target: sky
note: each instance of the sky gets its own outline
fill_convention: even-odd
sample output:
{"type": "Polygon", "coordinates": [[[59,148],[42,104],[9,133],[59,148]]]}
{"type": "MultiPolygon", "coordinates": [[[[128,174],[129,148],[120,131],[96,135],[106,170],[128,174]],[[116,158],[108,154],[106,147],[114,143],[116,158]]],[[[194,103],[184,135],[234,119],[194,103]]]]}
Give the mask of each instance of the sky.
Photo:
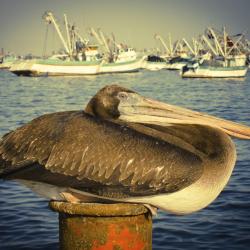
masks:
{"type": "MultiPolygon", "coordinates": [[[[89,27],[100,28],[105,34],[110,35],[112,31],[115,34],[116,40],[138,49],[160,47],[159,43],[153,38],[156,33],[165,38],[171,33],[172,39],[176,40],[184,37],[188,40],[201,34],[206,27],[210,26],[219,29],[225,25],[230,34],[240,33],[246,31],[250,34],[250,0],[15,0],[14,0],[0,0],[0,48],[22,55],[28,53],[32,53],[36,55],[42,55],[45,44],[46,25],[42,17],[45,11],[52,11],[61,25],[61,29],[64,30],[63,21],[63,13],[67,14],[69,22],[77,25],[80,34],[85,37],[88,36],[89,27]]],[[[57,50],[62,47],[58,37],[50,26],[47,37],[46,50],[57,50]]]]}

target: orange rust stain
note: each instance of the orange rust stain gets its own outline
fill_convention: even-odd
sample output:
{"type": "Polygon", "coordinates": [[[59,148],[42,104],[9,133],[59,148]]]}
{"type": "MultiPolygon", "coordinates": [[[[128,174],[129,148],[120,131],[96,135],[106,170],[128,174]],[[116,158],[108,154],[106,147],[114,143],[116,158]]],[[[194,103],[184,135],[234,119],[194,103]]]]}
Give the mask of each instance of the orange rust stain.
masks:
{"type": "Polygon", "coordinates": [[[110,224],[108,228],[108,234],[107,241],[104,245],[100,245],[97,240],[94,241],[92,250],[113,250],[115,246],[119,246],[121,250],[141,250],[145,248],[145,244],[144,243],[141,239],[140,234],[136,233],[132,233],[126,228],[123,229],[118,231],[116,226],[114,224],[110,224]]]}

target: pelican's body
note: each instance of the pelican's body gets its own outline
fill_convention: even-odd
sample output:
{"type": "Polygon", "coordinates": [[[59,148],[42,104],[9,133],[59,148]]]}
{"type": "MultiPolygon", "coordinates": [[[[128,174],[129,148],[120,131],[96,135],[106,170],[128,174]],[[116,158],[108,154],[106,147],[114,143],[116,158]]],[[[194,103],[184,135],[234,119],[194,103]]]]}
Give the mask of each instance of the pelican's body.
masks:
{"type": "MultiPolygon", "coordinates": [[[[233,143],[230,138],[223,130],[245,138],[249,136],[249,128],[243,126],[239,128],[234,123],[227,126],[225,120],[218,120],[222,130],[218,126],[212,127],[209,123],[207,115],[203,122],[190,122],[174,123],[167,120],[173,118],[171,113],[170,118],[162,115],[163,109],[159,103],[156,110],[150,118],[148,114],[143,117],[145,111],[141,111],[131,123],[132,114],[140,100],[138,107],[142,109],[141,103],[147,99],[141,100],[136,93],[117,86],[111,86],[103,89],[91,100],[84,111],[77,111],[61,112],[42,116],[4,136],[0,144],[0,173],[3,178],[18,180],[38,193],[51,199],[83,202],[99,200],[144,203],[178,214],[185,214],[193,212],[205,207],[215,199],[223,189],[230,177],[236,160],[236,152],[233,143]],[[159,121],[158,116],[163,118],[159,121]]],[[[149,101],[143,108],[150,104],[150,110],[153,106],[149,101]]]]}

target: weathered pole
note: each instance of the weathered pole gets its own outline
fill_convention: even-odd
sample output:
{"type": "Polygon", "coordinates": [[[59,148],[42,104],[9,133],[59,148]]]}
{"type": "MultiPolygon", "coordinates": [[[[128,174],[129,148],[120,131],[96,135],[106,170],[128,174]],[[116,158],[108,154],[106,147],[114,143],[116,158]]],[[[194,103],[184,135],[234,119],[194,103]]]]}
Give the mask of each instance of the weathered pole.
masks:
{"type": "Polygon", "coordinates": [[[113,204],[87,203],[83,203],[79,204],[63,202],[51,201],[49,204],[51,209],[59,213],[59,233],[60,249],[63,250],[131,250],[152,250],[152,217],[150,211],[143,205],[123,203],[113,204]]]}

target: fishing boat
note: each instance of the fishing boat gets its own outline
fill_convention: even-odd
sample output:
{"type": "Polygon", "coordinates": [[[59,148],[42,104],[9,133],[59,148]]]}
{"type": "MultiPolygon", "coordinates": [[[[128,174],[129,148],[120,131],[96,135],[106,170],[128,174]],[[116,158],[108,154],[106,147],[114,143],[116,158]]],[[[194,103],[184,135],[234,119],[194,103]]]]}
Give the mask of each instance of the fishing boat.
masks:
{"type": "Polygon", "coordinates": [[[46,59],[32,60],[26,60],[18,61],[13,64],[10,69],[11,72],[19,76],[69,76],[92,75],[99,74],[102,61],[98,51],[98,46],[94,45],[90,45],[88,40],[81,37],[78,33],[75,25],[72,26],[68,24],[67,16],[64,14],[64,19],[66,31],[66,37],[65,39],[56,20],[51,12],[45,12],[43,17],[47,24],[53,24],[56,31],[64,47],[64,53],[56,55],[46,59]]]}
{"type": "Polygon", "coordinates": [[[199,65],[198,63],[193,63],[195,64],[189,64],[184,67],[183,68],[181,74],[183,78],[227,78],[244,77],[246,76],[248,68],[247,66],[234,66],[228,67],[207,65],[203,64],[199,65]]]}
{"type": "Polygon", "coordinates": [[[116,53],[112,54],[109,58],[109,62],[108,62],[104,59],[103,63],[101,65],[100,69],[100,73],[124,73],[137,72],[141,68],[143,59],[145,58],[137,58],[137,54],[133,48],[119,48],[116,53]]]}
{"type": "Polygon", "coordinates": [[[238,47],[239,42],[242,38],[243,34],[236,35],[238,38],[236,40],[231,37],[227,34],[224,27],[222,32],[215,32],[212,28],[208,28],[205,32],[206,36],[204,34],[202,37],[203,40],[207,45],[212,55],[213,55],[210,60],[206,60],[202,59],[188,64],[182,69],[181,73],[182,77],[187,78],[231,78],[242,77],[246,76],[248,68],[246,62],[248,57],[243,53],[242,53],[238,47]]]}

